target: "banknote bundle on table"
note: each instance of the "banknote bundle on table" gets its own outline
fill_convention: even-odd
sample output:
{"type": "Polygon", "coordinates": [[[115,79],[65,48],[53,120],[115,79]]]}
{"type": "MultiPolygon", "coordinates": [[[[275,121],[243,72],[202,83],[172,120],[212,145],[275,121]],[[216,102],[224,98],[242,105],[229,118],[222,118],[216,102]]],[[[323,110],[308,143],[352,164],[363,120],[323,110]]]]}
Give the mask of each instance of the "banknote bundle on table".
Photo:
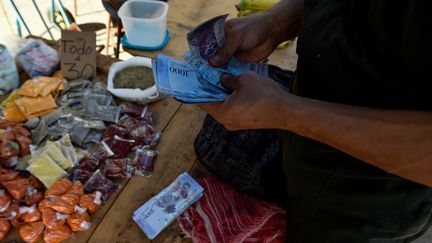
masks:
{"type": "Polygon", "coordinates": [[[187,40],[189,45],[190,51],[183,55],[186,62],[179,61],[171,57],[159,54],[157,59],[152,61],[154,78],[158,89],[161,93],[171,96],[184,103],[193,104],[202,104],[218,102],[222,102],[228,98],[230,91],[225,88],[220,81],[220,75],[225,74],[233,76],[238,76],[244,72],[249,71],[267,77],[268,73],[268,65],[264,63],[254,63],[242,61],[233,57],[224,67],[214,67],[209,64],[209,59],[216,54],[219,49],[223,47],[225,41],[224,30],[224,24],[228,15],[221,15],[206,21],[187,34],[187,40]]]}
{"type": "Polygon", "coordinates": [[[152,198],[134,212],[133,219],[143,231],[149,239],[153,239],[166,227],[190,206],[198,200],[202,195],[204,189],[186,172],[177,177],[172,183],[158,194],[152,198]]]}

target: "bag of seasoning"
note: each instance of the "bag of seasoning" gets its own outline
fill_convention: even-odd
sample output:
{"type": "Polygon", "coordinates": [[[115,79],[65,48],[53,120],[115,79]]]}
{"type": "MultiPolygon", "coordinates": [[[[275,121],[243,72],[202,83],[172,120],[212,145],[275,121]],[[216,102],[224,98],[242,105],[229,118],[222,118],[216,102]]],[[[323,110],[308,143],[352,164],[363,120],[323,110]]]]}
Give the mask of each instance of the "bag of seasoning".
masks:
{"type": "Polygon", "coordinates": [[[46,243],[57,243],[62,242],[66,240],[71,237],[72,233],[68,225],[62,225],[62,226],[54,230],[50,229],[45,230],[44,236],[43,238],[46,243]]]}
{"type": "Polygon", "coordinates": [[[131,166],[131,162],[130,158],[124,158],[122,159],[107,159],[105,162],[105,176],[110,177],[124,178],[128,178],[132,176],[133,174],[133,167],[131,166]]]}
{"type": "Polygon", "coordinates": [[[81,213],[75,213],[71,214],[67,220],[67,224],[70,226],[71,230],[75,232],[80,231],[84,231],[88,230],[91,227],[90,216],[85,212],[81,213]]]}
{"type": "Polygon", "coordinates": [[[157,157],[159,153],[157,151],[151,150],[144,148],[137,148],[135,151],[135,156],[133,162],[133,166],[135,170],[135,175],[144,176],[151,176],[153,172],[154,162],[157,157]]]}
{"type": "Polygon", "coordinates": [[[54,182],[45,192],[45,196],[46,198],[50,196],[59,196],[64,194],[71,189],[73,185],[71,181],[65,178],[64,178],[54,182]]]}
{"type": "Polygon", "coordinates": [[[42,240],[43,236],[44,229],[45,227],[42,221],[36,221],[38,222],[33,222],[22,226],[19,231],[20,236],[25,242],[30,243],[34,243],[38,242],[42,240]]]}
{"type": "Polygon", "coordinates": [[[4,219],[0,219],[0,240],[2,240],[6,238],[10,230],[11,226],[10,222],[8,220],[4,219]]]}

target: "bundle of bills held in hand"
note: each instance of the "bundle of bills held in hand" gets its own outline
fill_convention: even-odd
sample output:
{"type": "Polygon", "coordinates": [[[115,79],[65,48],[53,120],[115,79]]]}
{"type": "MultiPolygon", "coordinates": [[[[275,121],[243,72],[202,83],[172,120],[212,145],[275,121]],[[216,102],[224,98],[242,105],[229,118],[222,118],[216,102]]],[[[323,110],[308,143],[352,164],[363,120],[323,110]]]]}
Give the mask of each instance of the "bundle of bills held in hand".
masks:
{"type": "Polygon", "coordinates": [[[220,82],[220,77],[223,73],[234,76],[237,76],[248,70],[262,76],[268,77],[268,65],[264,63],[254,63],[242,61],[232,57],[228,64],[222,67],[214,67],[209,64],[208,60],[217,53],[218,50],[223,47],[225,41],[224,30],[224,24],[228,15],[222,15],[211,19],[203,23],[187,34],[187,38],[190,51],[183,55],[186,62],[179,61],[173,58],[160,54],[157,59],[152,61],[153,67],[153,74],[158,90],[162,93],[175,98],[181,102],[191,104],[204,104],[208,103],[221,102],[227,99],[230,93],[220,82]]]}

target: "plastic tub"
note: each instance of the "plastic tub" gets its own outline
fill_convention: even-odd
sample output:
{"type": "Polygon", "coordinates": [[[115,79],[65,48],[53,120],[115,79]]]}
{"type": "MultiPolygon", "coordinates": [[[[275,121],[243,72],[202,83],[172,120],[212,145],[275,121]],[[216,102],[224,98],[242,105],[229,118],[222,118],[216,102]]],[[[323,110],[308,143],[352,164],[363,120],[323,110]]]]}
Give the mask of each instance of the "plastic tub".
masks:
{"type": "Polygon", "coordinates": [[[128,0],[120,7],[118,14],[122,21],[127,39],[130,44],[147,47],[153,47],[160,46],[164,41],[166,33],[166,24],[167,20],[168,4],[160,1],[144,0],[128,0]]]}

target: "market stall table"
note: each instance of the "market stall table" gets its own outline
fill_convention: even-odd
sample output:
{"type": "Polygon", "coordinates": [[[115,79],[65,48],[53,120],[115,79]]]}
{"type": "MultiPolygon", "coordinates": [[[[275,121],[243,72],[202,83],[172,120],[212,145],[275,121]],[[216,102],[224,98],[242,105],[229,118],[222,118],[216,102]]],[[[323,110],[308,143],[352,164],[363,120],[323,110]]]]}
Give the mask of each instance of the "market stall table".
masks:
{"type": "MultiPolygon", "coordinates": [[[[156,148],[160,154],[155,163],[154,171],[152,177],[142,177],[134,176],[129,179],[117,180],[121,187],[110,200],[103,205],[91,218],[92,225],[89,230],[77,233],[66,242],[150,242],[144,234],[138,227],[132,219],[133,212],[140,206],[164,188],[180,174],[186,171],[196,178],[209,174],[205,167],[198,162],[195,156],[193,145],[194,140],[201,127],[205,114],[195,105],[183,105],[171,98],[166,98],[160,101],[153,103],[149,106],[150,110],[154,114],[156,121],[156,129],[162,132],[161,140],[156,148]]],[[[186,40],[186,33],[199,23],[216,15],[229,13],[232,18],[237,14],[234,6],[238,1],[232,0],[220,2],[214,1],[195,0],[187,1],[171,0],[168,17],[168,27],[171,32],[171,38],[167,46],[159,52],[179,59],[189,49],[186,40]]],[[[276,51],[270,58],[270,63],[286,68],[294,69],[296,63],[295,44],[287,48],[276,51]]],[[[191,242],[185,238],[175,221],[161,233],[154,241],[159,242],[191,242]]],[[[106,78],[110,65],[118,60],[98,54],[97,61],[98,79],[106,82],[106,78]]],[[[158,52],[145,52],[126,49],[130,54],[155,58],[158,52]]],[[[21,241],[16,228],[9,235],[5,242],[21,241]]]]}

